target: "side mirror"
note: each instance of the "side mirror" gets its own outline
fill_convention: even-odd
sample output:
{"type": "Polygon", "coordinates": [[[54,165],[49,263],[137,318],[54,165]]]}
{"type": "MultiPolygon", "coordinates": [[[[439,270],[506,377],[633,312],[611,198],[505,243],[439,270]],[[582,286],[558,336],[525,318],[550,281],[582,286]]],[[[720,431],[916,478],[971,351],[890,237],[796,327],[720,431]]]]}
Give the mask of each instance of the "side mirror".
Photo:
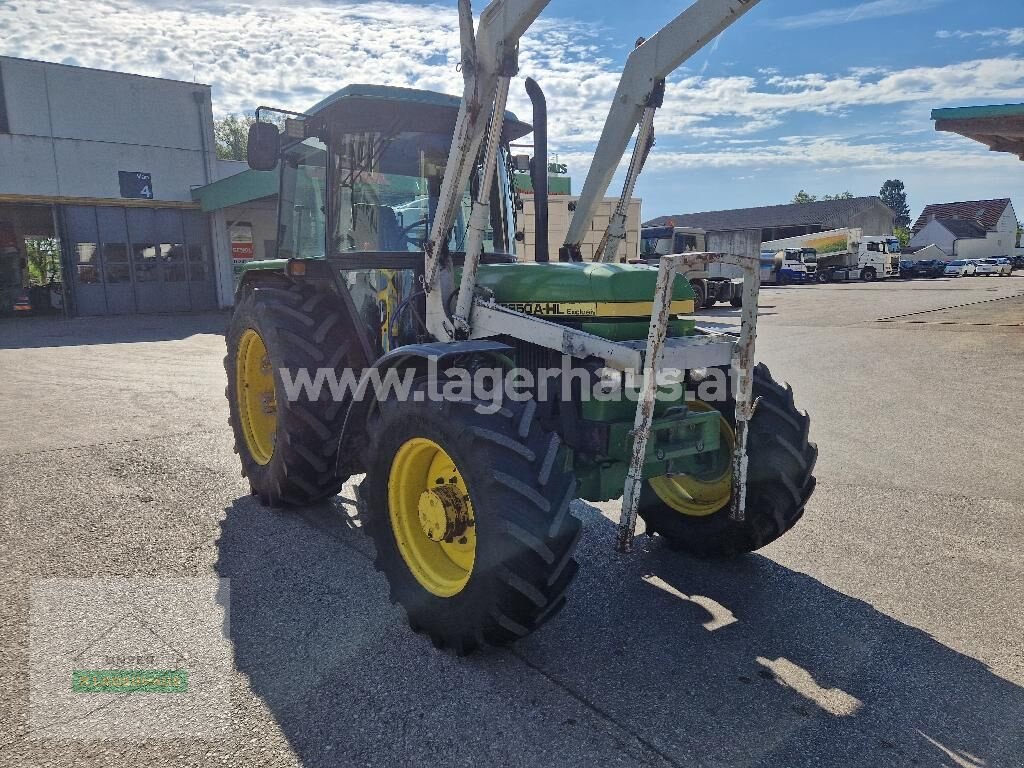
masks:
{"type": "Polygon", "coordinates": [[[280,134],[276,125],[266,122],[255,122],[249,127],[247,151],[247,159],[249,167],[254,170],[263,171],[271,171],[277,167],[280,149],[280,134]]]}

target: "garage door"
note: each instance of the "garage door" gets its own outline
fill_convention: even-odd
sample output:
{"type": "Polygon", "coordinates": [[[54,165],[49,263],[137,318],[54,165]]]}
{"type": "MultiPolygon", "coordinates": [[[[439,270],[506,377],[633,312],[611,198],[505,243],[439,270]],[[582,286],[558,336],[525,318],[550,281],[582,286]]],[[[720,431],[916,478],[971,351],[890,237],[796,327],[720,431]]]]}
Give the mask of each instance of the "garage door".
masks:
{"type": "Polygon", "coordinates": [[[78,315],[99,315],[198,311],[215,309],[216,301],[208,222],[201,212],[167,209],[67,206],[62,211],[74,279],[74,305],[78,315]]]}

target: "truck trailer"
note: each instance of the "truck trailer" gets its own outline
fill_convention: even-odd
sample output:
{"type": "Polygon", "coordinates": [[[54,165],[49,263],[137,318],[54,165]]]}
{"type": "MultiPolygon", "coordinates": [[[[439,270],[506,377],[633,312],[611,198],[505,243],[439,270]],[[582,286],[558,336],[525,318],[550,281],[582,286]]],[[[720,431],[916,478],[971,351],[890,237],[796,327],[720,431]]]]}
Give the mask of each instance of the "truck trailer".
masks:
{"type": "Polygon", "coordinates": [[[900,242],[894,235],[863,235],[858,228],[844,228],[767,242],[762,245],[762,282],[766,284],[829,282],[860,280],[867,282],[899,276],[900,242]]]}
{"type": "MultiPolygon", "coordinates": [[[[640,246],[640,261],[656,266],[663,255],[702,252],[734,253],[754,258],[760,251],[760,230],[733,230],[713,231],[696,228],[668,226],[642,227],[640,246]]],[[[743,281],[741,271],[736,267],[719,263],[711,263],[685,270],[685,274],[695,292],[695,308],[709,308],[720,302],[729,303],[736,308],[742,306],[743,281]]]]}

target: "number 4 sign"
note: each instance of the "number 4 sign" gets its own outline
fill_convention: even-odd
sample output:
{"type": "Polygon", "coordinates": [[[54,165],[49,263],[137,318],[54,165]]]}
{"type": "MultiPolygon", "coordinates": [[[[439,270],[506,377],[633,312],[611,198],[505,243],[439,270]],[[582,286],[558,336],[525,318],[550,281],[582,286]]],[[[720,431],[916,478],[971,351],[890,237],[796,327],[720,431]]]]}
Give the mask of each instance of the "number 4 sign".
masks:
{"type": "Polygon", "coordinates": [[[143,172],[118,171],[120,191],[121,198],[144,199],[154,199],[153,191],[152,178],[151,173],[143,172]]]}

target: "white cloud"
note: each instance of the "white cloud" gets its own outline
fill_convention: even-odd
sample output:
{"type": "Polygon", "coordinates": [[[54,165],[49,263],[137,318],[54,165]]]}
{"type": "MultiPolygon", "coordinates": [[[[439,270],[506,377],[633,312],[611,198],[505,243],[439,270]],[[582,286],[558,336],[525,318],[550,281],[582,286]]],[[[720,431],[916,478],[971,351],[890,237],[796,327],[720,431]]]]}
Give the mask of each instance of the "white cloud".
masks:
{"type": "Polygon", "coordinates": [[[947,0],[872,0],[850,7],[824,9],[805,14],[778,18],[768,23],[782,29],[800,29],[838,25],[870,19],[905,15],[920,12],[944,3],[947,0]]]}
{"type": "Polygon", "coordinates": [[[664,111],[671,114],[700,115],[709,118],[728,116],[768,119],[789,113],[838,114],[856,107],[897,105],[922,102],[930,106],[966,101],[974,103],[988,99],[1024,99],[1024,60],[1013,58],[972,60],[940,67],[920,67],[880,73],[877,69],[865,70],[834,76],[818,73],[784,76],[770,76],[762,81],[748,76],[708,78],[690,77],[671,82],[664,111]]]}
{"type": "MultiPolygon", "coordinates": [[[[260,103],[301,110],[349,83],[368,82],[461,93],[455,4],[416,5],[378,0],[338,0],[330,4],[307,0],[287,6],[267,0],[206,0],[183,7],[178,0],[64,0],[58,11],[42,0],[8,0],[0,5],[0,53],[213,84],[217,114],[250,110],[260,103]]],[[[784,76],[769,67],[750,75],[708,77],[681,71],[670,81],[665,105],[657,120],[658,145],[651,164],[768,167],[807,161],[821,168],[882,163],[903,156],[910,162],[985,163],[960,144],[930,143],[923,149],[909,150],[897,140],[901,116],[930,130],[927,112],[932,106],[1024,99],[1024,60],[1009,56],[895,71],[871,67],[835,73],[808,73],[784,76]],[[838,121],[858,108],[888,106],[876,132],[887,135],[858,143],[842,137],[765,140],[796,115],[819,115],[838,121]],[[705,142],[710,153],[698,152],[696,142],[705,142]],[[727,144],[730,138],[752,144],[727,144]]],[[[582,177],[617,85],[625,49],[608,48],[601,30],[586,22],[543,17],[531,30],[521,49],[521,75],[536,77],[546,91],[550,105],[552,149],[580,162],[573,171],[582,177]]],[[[890,14],[905,6],[901,0],[875,0],[843,13],[890,14]]],[[[525,117],[531,110],[520,83],[512,92],[511,108],[525,117]]],[[[936,1],[915,0],[915,9],[936,1]]]]}
{"type": "Polygon", "coordinates": [[[936,37],[943,39],[966,39],[979,37],[992,39],[992,45],[1004,45],[1013,46],[1024,45],[1024,27],[1017,28],[993,28],[982,30],[967,31],[963,30],[941,30],[936,33],[936,37]]]}

